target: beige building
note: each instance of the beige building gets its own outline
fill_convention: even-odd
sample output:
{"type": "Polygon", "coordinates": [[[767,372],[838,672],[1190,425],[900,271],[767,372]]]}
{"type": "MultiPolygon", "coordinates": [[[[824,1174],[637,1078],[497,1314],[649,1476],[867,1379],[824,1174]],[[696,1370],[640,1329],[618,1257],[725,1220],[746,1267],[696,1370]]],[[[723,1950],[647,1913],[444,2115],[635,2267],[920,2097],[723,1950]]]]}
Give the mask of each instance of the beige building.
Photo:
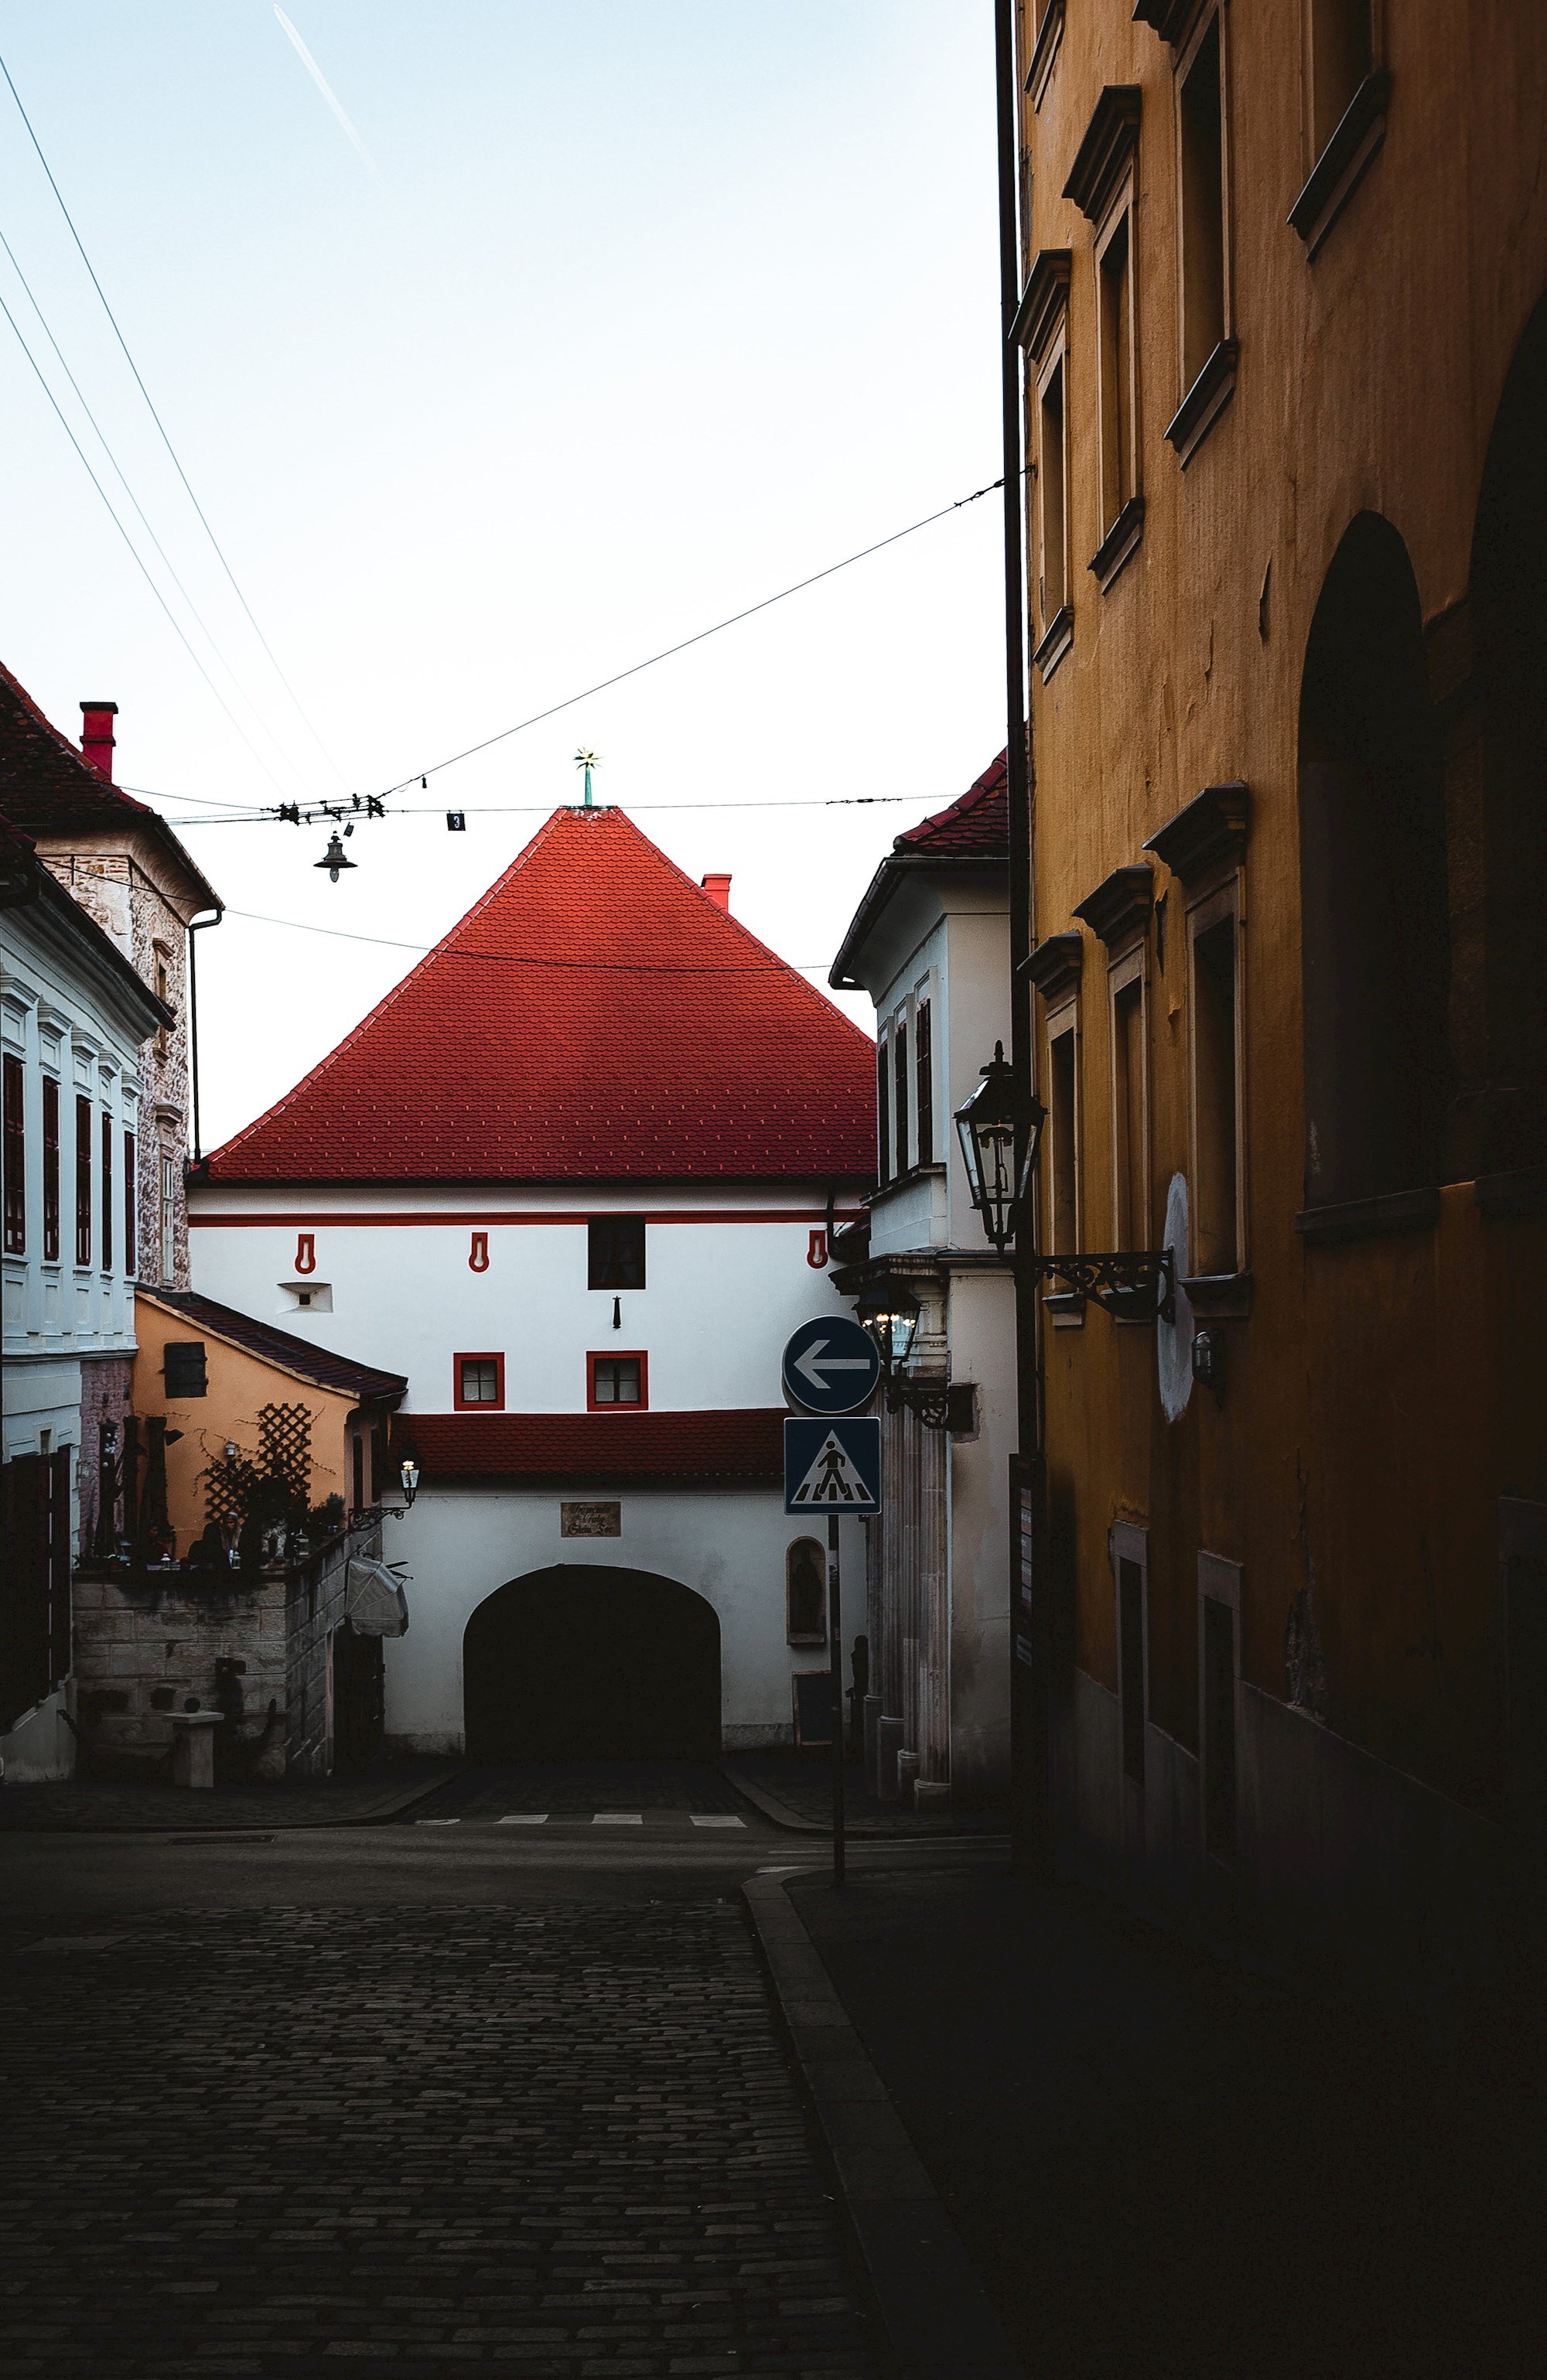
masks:
{"type": "Polygon", "coordinates": [[[1176,1294],[1168,1318],[1121,1321],[1056,1276],[1039,1303],[1045,1494],[1018,1609],[1048,1658],[1057,1835],[1065,1858],[1145,1900],[1328,1962],[1447,1991],[1493,1974],[1541,1925],[1547,1489],[1542,1364],[1547,1198],[1547,1014],[1533,900],[1547,849],[1547,11],[1512,0],[1021,0],[1023,296],[1014,332],[1024,357],[1033,767],[1033,1050],[1046,1123],[1037,1196],[1041,1252],[1169,1251],[1176,1294]]]}

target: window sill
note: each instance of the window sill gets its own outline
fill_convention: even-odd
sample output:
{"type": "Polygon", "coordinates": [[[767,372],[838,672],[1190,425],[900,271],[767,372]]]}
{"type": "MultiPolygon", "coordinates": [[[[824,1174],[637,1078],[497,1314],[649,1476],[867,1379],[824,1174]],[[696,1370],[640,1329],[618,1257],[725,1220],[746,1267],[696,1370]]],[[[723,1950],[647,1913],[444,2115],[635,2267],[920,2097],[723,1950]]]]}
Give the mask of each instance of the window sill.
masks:
{"type": "Polygon", "coordinates": [[[1439,1193],[1436,1187],[1428,1186],[1338,1204],[1309,1208],[1296,1216],[1296,1230],[1305,1240],[1324,1245],[1432,1228],[1439,1215],[1439,1193]]]}
{"type": "Polygon", "coordinates": [[[1043,1306],[1054,1328],[1061,1330],[1083,1327],[1085,1317],[1086,1300],[1080,1293],[1071,1292],[1054,1293],[1043,1297],[1043,1306]]]}
{"type": "Polygon", "coordinates": [[[1474,1201],[1485,1217],[1528,1217],[1547,1214],[1547,1166],[1535,1166],[1478,1178],[1473,1186],[1474,1201]]]}
{"type": "Polygon", "coordinates": [[[1163,435],[1175,449],[1185,469],[1234,395],[1239,343],[1233,338],[1222,339],[1200,370],[1163,435]]]}
{"type": "Polygon", "coordinates": [[[1244,1318],[1250,1314],[1252,1296],[1252,1273],[1249,1270],[1223,1274],[1184,1277],[1179,1283],[1196,1317],[1205,1320],[1244,1318]]]}
{"type": "Polygon", "coordinates": [[[1040,109],[1061,44],[1066,11],[1066,0],[1050,0],[1037,34],[1024,87],[1036,111],[1040,109]]]}
{"type": "Polygon", "coordinates": [[[866,1200],[867,1208],[873,1212],[876,1207],[894,1194],[914,1187],[920,1184],[945,1177],[945,1164],[942,1161],[911,1167],[904,1173],[892,1176],[874,1190],[866,1200]]]}
{"type": "Polygon", "coordinates": [[[1308,261],[1314,258],[1383,140],[1391,78],[1381,68],[1367,76],[1355,93],[1286,218],[1306,244],[1308,261]]]}
{"type": "Polygon", "coordinates": [[[1041,641],[1033,651],[1032,659],[1045,686],[1059,663],[1072,647],[1074,618],[1072,606],[1066,604],[1054,615],[1041,641]]]}
{"type": "Polygon", "coordinates": [[[1135,495],[1125,504],[1090,562],[1089,567],[1103,594],[1111,587],[1139,544],[1142,535],[1145,504],[1143,496],[1135,495]]]}

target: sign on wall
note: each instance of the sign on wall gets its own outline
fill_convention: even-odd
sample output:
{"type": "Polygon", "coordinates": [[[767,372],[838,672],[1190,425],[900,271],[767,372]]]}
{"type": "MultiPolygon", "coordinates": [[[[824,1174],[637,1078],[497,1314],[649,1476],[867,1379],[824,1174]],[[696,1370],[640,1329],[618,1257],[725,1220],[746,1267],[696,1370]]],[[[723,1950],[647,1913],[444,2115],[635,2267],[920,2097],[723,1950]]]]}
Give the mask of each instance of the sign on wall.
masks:
{"type": "Polygon", "coordinates": [[[855,1413],[870,1401],[881,1375],[877,1348],[868,1333],[850,1316],[837,1315],[805,1323],[794,1332],[784,1349],[782,1378],[786,1397],[811,1413],[834,1415],[855,1413]]]}
{"type": "Polygon", "coordinates": [[[834,1421],[789,1415],[785,1422],[785,1508],[786,1514],[871,1515],[880,1509],[881,1427],[879,1419],[849,1417],[834,1421]]]}
{"type": "Polygon", "coordinates": [[[618,1537],[621,1534],[621,1504],[617,1501],[561,1501],[561,1536],[566,1538],[583,1537],[618,1537]]]}

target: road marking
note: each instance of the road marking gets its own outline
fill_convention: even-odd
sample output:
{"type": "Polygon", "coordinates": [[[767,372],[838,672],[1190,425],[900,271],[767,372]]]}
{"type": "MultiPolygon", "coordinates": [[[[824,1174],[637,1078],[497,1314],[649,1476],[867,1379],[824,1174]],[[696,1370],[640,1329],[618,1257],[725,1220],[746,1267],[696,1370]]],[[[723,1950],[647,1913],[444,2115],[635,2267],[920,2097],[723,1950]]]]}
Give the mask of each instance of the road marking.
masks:
{"type": "Polygon", "coordinates": [[[758,1875],[777,1877],[810,1874],[815,1872],[810,1868],[798,1866],[767,1866],[755,1871],[758,1875]]]}
{"type": "Polygon", "coordinates": [[[746,1823],[739,1815],[708,1815],[691,1814],[691,1822],[696,1828],[741,1828],[746,1823]]]}
{"type": "Polygon", "coordinates": [[[415,1822],[417,1826],[432,1827],[448,1827],[461,1823],[458,1817],[445,1817],[444,1818],[422,1818],[415,1822]]]}
{"type": "Polygon", "coordinates": [[[537,1826],[547,1823],[549,1814],[530,1814],[521,1813],[504,1815],[496,1822],[502,1825],[514,1825],[537,1826]]]}
{"type": "Polygon", "coordinates": [[[642,1813],[598,1812],[593,1815],[592,1823],[599,1826],[612,1825],[631,1826],[642,1826],[642,1813]]]}

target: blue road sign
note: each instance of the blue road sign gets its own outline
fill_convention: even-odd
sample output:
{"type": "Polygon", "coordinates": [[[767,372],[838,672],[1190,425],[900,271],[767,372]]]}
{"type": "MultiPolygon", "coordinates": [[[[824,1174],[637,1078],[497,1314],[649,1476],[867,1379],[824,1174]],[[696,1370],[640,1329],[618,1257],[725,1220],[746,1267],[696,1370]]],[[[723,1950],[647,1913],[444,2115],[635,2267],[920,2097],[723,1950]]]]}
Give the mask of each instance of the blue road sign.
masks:
{"type": "Polygon", "coordinates": [[[839,1314],[806,1323],[795,1331],[785,1347],[782,1366],[783,1384],[789,1398],[813,1414],[834,1415],[856,1412],[871,1400],[880,1376],[879,1355],[871,1336],[851,1318],[839,1314]]]}
{"type": "Polygon", "coordinates": [[[872,1515],[880,1510],[881,1461],[880,1423],[876,1418],[786,1416],[785,1423],[785,1508],[786,1514],[872,1515]]]}

